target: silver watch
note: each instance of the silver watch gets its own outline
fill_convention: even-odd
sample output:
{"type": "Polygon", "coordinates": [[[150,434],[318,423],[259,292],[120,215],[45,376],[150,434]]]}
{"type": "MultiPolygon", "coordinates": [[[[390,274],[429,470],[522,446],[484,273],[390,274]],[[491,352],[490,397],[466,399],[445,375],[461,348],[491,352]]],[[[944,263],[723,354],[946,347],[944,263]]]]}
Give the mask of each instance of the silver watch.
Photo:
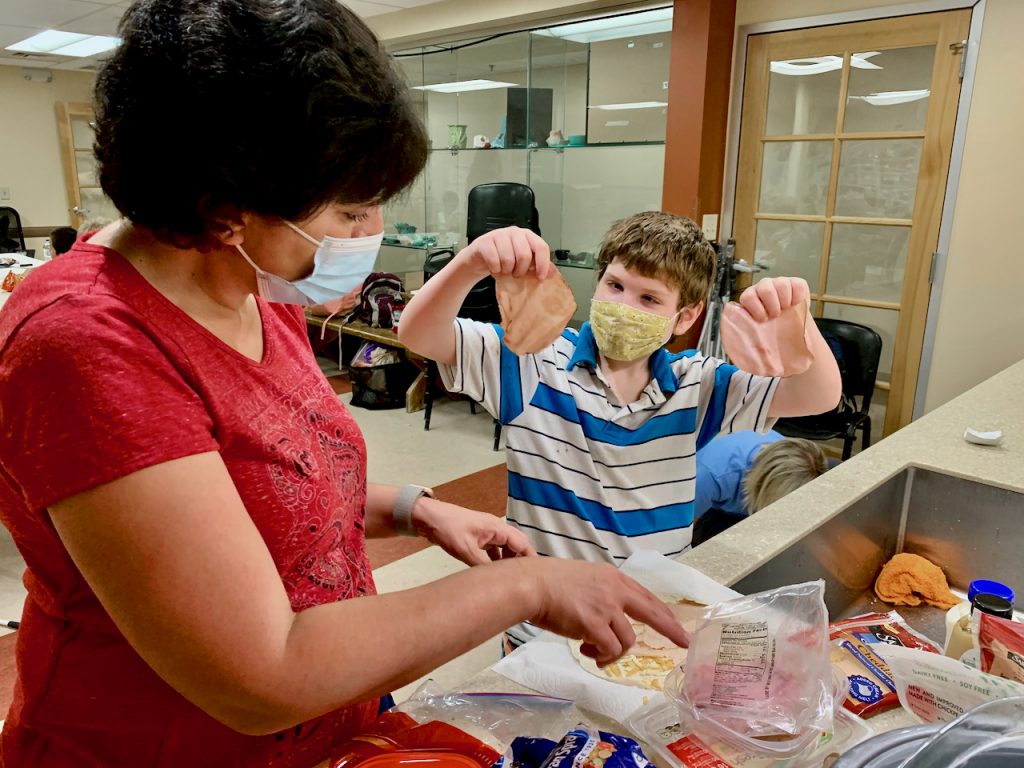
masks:
{"type": "Polygon", "coordinates": [[[414,527],[412,514],[415,504],[423,496],[434,498],[433,490],[422,486],[409,484],[400,488],[396,497],[393,508],[393,517],[395,530],[398,534],[406,536],[418,536],[419,534],[414,527]]]}

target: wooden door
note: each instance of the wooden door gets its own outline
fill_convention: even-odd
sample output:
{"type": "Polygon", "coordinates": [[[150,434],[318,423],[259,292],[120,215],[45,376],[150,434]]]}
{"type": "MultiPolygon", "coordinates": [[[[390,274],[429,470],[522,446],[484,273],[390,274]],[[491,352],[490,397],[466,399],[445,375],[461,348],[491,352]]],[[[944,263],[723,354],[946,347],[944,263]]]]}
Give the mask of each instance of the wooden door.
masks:
{"type": "Polygon", "coordinates": [[[55,105],[64,170],[70,220],[75,229],[81,229],[83,224],[107,223],[119,217],[117,210],[103,192],[99,183],[96,159],[93,151],[94,135],[93,121],[94,117],[92,106],[86,103],[59,102],[55,105]]]}
{"type": "Polygon", "coordinates": [[[814,315],[858,322],[876,329],[884,340],[872,421],[887,434],[911,421],[929,299],[930,268],[937,241],[960,89],[962,43],[969,33],[969,9],[752,36],[748,41],[734,222],[737,256],[769,265],[758,277],[790,275],[806,278],[811,288],[814,315]]]}

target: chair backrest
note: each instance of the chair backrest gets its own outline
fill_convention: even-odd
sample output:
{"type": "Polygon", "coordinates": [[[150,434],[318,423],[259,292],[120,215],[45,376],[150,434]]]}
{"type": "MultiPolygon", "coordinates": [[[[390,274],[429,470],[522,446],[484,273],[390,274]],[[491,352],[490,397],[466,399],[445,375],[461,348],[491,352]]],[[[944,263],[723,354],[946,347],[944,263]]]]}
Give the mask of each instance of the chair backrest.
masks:
{"type": "MultiPolygon", "coordinates": [[[[527,185],[509,182],[499,182],[475,186],[469,193],[467,215],[467,241],[471,242],[481,235],[493,230],[509,226],[521,226],[540,234],[538,213],[535,206],[535,197],[532,189],[527,185]]],[[[462,317],[480,321],[498,323],[501,318],[496,296],[495,280],[491,277],[487,277],[477,283],[467,295],[457,314],[462,317]]],[[[453,251],[438,251],[429,255],[424,263],[424,282],[433,276],[454,257],[453,251]]]]}
{"type": "Polygon", "coordinates": [[[23,252],[27,251],[20,216],[15,208],[9,207],[0,207],[0,252],[23,252]]]}
{"type": "Polygon", "coordinates": [[[882,347],[882,340],[878,333],[864,325],[852,322],[826,318],[817,318],[816,324],[836,356],[841,372],[843,394],[852,398],[861,397],[859,412],[867,412],[875,386],[882,347]]]}
{"type": "Polygon", "coordinates": [[[511,182],[498,182],[479,185],[470,190],[468,199],[467,220],[467,238],[470,243],[484,233],[508,226],[517,226],[530,229],[540,235],[539,221],[534,192],[528,185],[511,182]]]}

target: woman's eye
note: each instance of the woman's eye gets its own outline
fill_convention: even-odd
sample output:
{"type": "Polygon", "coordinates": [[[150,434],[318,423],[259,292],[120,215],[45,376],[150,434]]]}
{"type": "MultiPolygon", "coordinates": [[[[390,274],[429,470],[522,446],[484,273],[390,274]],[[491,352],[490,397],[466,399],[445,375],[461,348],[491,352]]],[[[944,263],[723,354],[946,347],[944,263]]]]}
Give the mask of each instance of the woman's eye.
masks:
{"type": "Polygon", "coordinates": [[[369,214],[364,212],[365,213],[345,213],[348,219],[353,222],[361,222],[365,221],[369,218],[369,214]]]}

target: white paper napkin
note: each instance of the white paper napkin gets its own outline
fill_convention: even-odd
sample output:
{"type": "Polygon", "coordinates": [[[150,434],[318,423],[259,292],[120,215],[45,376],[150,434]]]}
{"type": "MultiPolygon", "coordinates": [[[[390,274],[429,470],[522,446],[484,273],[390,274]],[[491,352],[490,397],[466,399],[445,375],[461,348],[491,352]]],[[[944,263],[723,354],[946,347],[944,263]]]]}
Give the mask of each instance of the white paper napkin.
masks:
{"type": "MultiPolygon", "coordinates": [[[[497,663],[493,670],[514,681],[544,694],[571,699],[579,706],[624,723],[635,710],[650,702],[664,698],[664,693],[618,684],[595,677],[581,668],[570,650],[565,638],[545,632],[497,663]]],[[[665,557],[654,551],[644,550],[635,553],[622,564],[621,570],[655,593],[683,596],[708,605],[739,596],[737,592],[719,584],[695,569],[665,557]]]]}

